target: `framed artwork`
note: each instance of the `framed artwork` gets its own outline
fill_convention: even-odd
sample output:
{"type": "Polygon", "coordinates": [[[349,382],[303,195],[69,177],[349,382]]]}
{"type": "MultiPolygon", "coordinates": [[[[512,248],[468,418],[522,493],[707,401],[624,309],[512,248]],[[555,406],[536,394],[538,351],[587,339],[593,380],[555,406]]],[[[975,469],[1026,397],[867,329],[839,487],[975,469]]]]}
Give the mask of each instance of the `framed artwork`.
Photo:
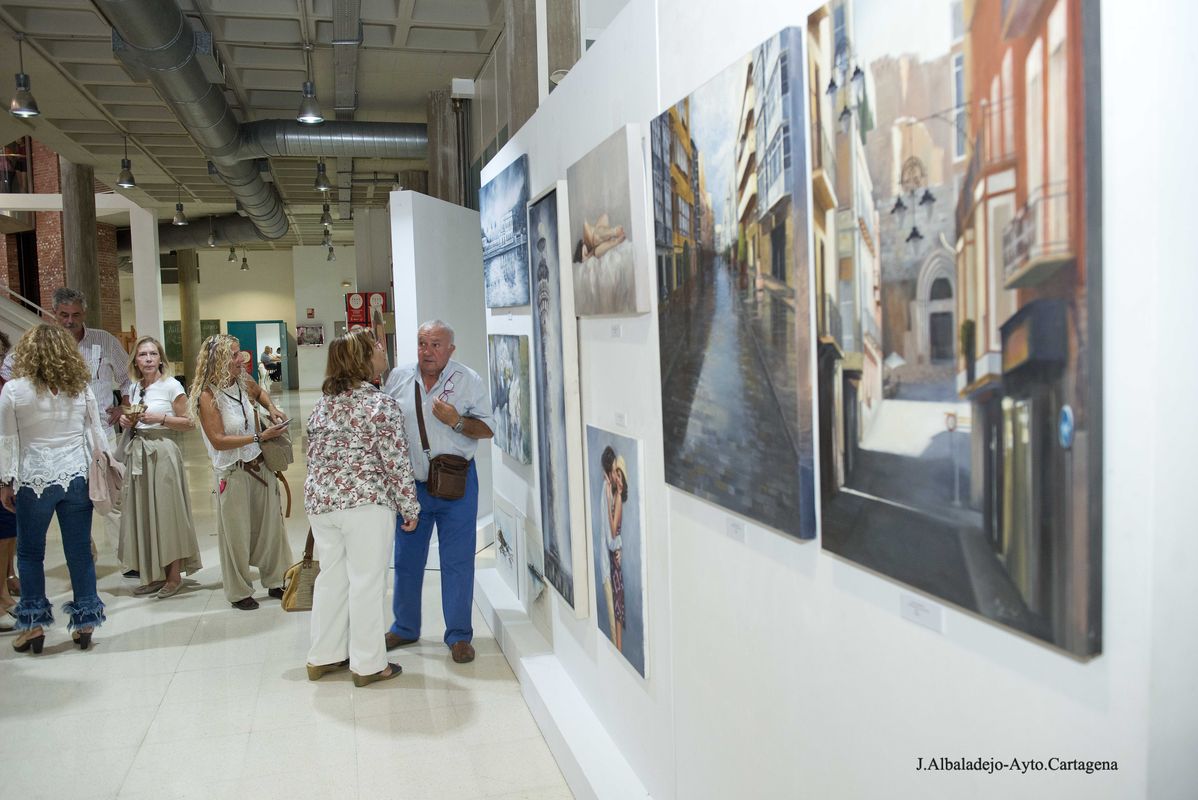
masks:
{"type": "Polygon", "coordinates": [[[324,335],[324,327],[322,323],[316,322],[308,322],[296,324],[297,333],[296,337],[298,346],[321,346],[325,344],[324,335]]]}
{"type": "Polygon", "coordinates": [[[546,579],[575,610],[576,615],[586,616],[588,592],[576,586],[576,577],[586,575],[586,542],[581,503],[571,504],[571,497],[582,499],[581,415],[580,410],[576,323],[573,309],[572,276],[568,267],[569,248],[558,223],[567,219],[565,182],[559,182],[528,205],[528,227],[532,252],[531,273],[533,284],[533,338],[536,363],[536,423],[539,449],[537,466],[541,525],[545,544],[544,565],[546,579]]]}
{"type": "Polygon", "coordinates": [[[521,555],[523,531],[523,521],[512,505],[496,493],[493,505],[493,523],[496,569],[517,598],[521,597],[520,584],[524,580],[521,574],[527,572],[521,555]]]}
{"type": "Polygon", "coordinates": [[[790,536],[812,540],[817,533],[814,472],[813,351],[811,331],[808,195],[804,154],[808,146],[803,88],[804,30],[790,27],[774,35],[650,123],[662,392],[665,477],[669,484],[790,536]]]}
{"type": "Polygon", "coordinates": [[[820,10],[809,23],[810,68],[829,88],[809,92],[814,233],[822,539],[825,550],[1081,658],[1101,652],[1102,432],[1101,363],[1101,207],[1097,4],[1073,0],[1047,0],[1012,16],[1002,0],[979,0],[962,8],[949,0],[892,3],[863,0],[820,10]]]}
{"type": "Polygon", "coordinates": [[[479,208],[482,231],[485,304],[490,308],[528,305],[530,301],[528,269],[529,243],[525,208],[530,192],[528,182],[528,156],[522,155],[480,189],[479,208]]]}
{"type": "Polygon", "coordinates": [[[642,246],[644,209],[643,158],[639,141],[639,127],[625,125],[568,169],[569,229],[575,312],[577,316],[624,315],[648,312],[649,308],[649,288],[642,246]]]}
{"type": "Polygon", "coordinates": [[[531,464],[532,439],[530,412],[529,357],[528,336],[490,334],[488,338],[490,383],[494,428],[494,440],[501,450],[522,463],[531,464]]]}
{"type": "Polygon", "coordinates": [[[645,642],[644,541],[642,501],[641,450],[639,441],[588,425],[586,465],[589,517],[596,592],[596,619],[598,627],[618,651],[641,676],[645,677],[645,642]]]}

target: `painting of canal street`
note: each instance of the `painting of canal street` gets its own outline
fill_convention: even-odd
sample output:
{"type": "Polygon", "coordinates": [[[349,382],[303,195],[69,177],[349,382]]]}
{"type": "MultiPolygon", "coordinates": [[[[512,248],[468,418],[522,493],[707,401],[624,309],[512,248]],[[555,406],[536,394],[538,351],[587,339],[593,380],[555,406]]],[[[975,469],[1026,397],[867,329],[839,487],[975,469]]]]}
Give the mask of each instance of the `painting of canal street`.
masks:
{"type": "Polygon", "coordinates": [[[855,563],[1081,658],[1101,652],[1101,571],[1100,222],[1096,3],[1063,0],[836,0],[810,15],[806,32],[821,517],[822,547],[855,563]]]}
{"type": "Polygon", "coordinates": [[[814,538],[816,529],[814,477],[813,348],[811,339],[807,196],[803,31],[794,27],[778,33],[652,121],[650,129],[661,359],[666,480],[673,486],[799,539],[814,538]]]}

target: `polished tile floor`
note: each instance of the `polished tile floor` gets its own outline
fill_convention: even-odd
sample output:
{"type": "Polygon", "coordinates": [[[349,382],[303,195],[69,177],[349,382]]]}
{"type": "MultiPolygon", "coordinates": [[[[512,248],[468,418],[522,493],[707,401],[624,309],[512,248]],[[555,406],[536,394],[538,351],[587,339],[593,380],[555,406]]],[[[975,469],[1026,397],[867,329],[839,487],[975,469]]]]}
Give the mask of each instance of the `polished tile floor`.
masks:
{"type": "MultiPolygon", "coordinates": [[[[260,798],[502,798],[555,799],[572,797],[524,701],[514,675],[477,610],[474,617],[476,661],[468,665],[453,664],[443,643],[438,572],[430,569],[425,582],[425,638],[417,645],[390,653],[405,669],[399,679],[356,689],[345,672],[310,683],[305,675],[309,614],[286,614],[259,589],[260,609],[249,613],[231,609],[221,592],[208,460],[197,434],[184,441],[194,513],[205,565],[175,597],[162,600],[132,596],[136,581],[122,579],[108,532],[97,525],[99,589],[109,617],[87,653],[72,646],[62,621],[48,631],[46,649],[39,657],[12,651],[10,633],[0,639],[0,797],[85,799],[260,798]]],[[[288,471],[296,503],[286,529],[297,558],[308,529],[302,512],[302,425],[295,425],[297,462],[288,471]]],[[[67,572],[55,528],[47,549],[47,583],[56,612],[69,597],[67,572]]],[[[317,394],[280,392],[276,400],[285,412],[304,420],[317,394]]]]}

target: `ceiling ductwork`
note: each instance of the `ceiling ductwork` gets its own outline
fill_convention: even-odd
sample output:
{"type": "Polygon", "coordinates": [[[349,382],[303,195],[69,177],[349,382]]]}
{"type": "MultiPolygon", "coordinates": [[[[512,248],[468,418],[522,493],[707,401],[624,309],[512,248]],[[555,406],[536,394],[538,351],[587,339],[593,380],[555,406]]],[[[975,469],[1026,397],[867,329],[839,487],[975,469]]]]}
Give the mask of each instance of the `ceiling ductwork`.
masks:
{"type": "Polygon", "coordinates": [[[292,120],[265,120],[241,125],[242,139],[237,154],[243,159],[279,156],[289,156],[411,159],[424,157],[427,152],[427,126],[422,123],[347,122],[327,120],[320,125],[305,125],[292,120]]]}
{"type": "MultiPolygon", "coordinates": [[[[115,54],[133,71],[146,76],[213,165],[216,175],[228,186],[254,228],[254,235],[235,243],[277,239],[288,233],[289,225],[283,202],[276,189],[264,180],[254,159],[271,155],[421,158],[427,151],[427,131],[423,124],[397,123],[327,122],[319,126],[304,126],[288,119],[239,124],[225,97],[222,84],[213,83],[196,54],[197,37],[175,0],[94,0],[112,27],[115,54]]],[[[160,241],[165,242],[177,234],[160,229],[160,241]]],[[[200,231],[200,237],[206,247],[207,231],[200,231]]]]}

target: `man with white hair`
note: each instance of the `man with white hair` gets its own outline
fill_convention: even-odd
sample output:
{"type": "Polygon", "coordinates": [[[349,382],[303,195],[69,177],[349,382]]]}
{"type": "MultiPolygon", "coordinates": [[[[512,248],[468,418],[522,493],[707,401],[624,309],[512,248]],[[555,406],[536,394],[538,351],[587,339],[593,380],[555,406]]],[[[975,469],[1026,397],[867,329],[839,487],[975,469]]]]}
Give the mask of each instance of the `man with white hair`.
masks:
{"type": "Polygon", "coordinates": [[[393,603],[395,622],[385,636],[387,649],[414,643],[420,638],[422,584],[434,524],[438,533],[442,599],[446,628],[443,639],[457,664],[474,660],[472,617],[478,490],[478,481],[474,457],[479,441],[493,437],[488,389],[476,371],[450,358],[455,349],[453,328],[441,320],[422,323],[418,330],[417,363],[393,369],[383,389],[400,403],[420,507],[419,525],[410,534],[397,528],[395,540],[395,587],[393,603]],[[427,484],[430,460],[443,455],[458,456],[468,461],[465,495],[457,499],[447,499],[430,494],[427,484]],[[422,419],[428,443],[422,446],[420,432],[422,419]]]}
{"type": "MultiPolygon", "coordinates": [[[[103,425],[109,434],[110,444],[115,444],[115,435],[112,427],[121,414],[121,407],[114,402],[114,389],[120,392],[121,404],[128,405],[131,382],[128,373],[129,354],[125,351],[117,338],[103,329],[87,328],[85,324],[86,299],[80,291],[61,286],[52,295],[52,309],[56,322],[73,336],[89,372],[89,384],[95,397],[103,425]]],[[[106,527],[114,543],[119,539],[120,512],[114,511],[105,518],[106,527]]],[[[0,385],[12,378],[13,356],[11,351],[0,365],[0,385]]],[[[125,572],[125,577],[139,577],[135,569],[125,572]]]]}

